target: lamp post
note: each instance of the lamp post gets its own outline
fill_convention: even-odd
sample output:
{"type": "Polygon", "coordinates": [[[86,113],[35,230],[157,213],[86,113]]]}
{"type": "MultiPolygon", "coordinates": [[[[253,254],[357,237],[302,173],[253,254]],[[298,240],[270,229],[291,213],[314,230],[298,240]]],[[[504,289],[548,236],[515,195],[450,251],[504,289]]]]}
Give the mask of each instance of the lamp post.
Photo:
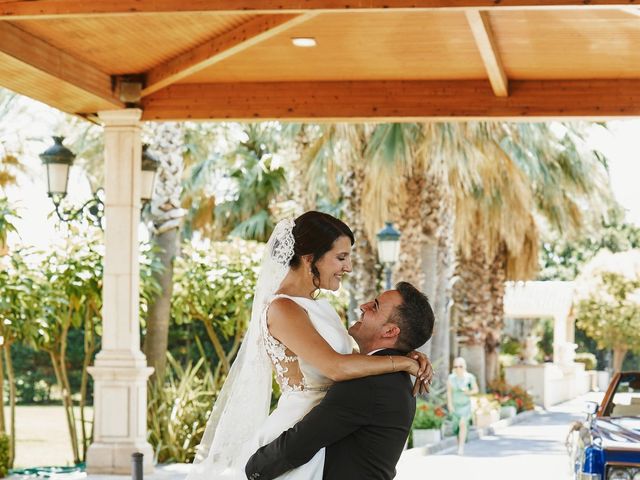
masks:
{"type": "Polygon", "coordinates": [[[391,275],[393,265],[398,261],[399,253],[399,246],[400,234],[393,226],[392,222],[385,222],[385,227],[376,235],[377,239],[378,255],[380,262],[385,266],[386,286],[386,290],[391,289],[391,275]]]}
{"type": "MultiPolygon", "coordinates": [[[[48,195],[52,200],[58,217],[61,221],[69,222],[77,218],[86,211],[86,216],[93,225],[102,228],[102,219],[104,215],[104,190],[99,187],[90,199],[77,209],[65,208],[60,204],[67,193],[69,173],[71,167],[76,156],[73,152],[63,145],[64,137],[54,136],[54,144],[39,155],[46,168],[48,195]]],[[[156,173],[160,162],[147,151],[149,145],[143,145],[141,165],[142,172],[141,181],[141,199],[144,205],[152,198],[154,188],[156,173]]]]}

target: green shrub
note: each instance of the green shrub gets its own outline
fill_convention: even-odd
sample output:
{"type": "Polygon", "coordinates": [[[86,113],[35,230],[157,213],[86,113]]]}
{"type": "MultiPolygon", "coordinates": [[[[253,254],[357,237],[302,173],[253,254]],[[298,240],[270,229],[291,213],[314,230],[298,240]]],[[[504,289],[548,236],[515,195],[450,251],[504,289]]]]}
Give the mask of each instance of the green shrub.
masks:
{"type": "Polygon", "coordinates": [[[201,441],[217,390],[213,375],[203,357],[194,365],[190,363],[185,367],[180,366],[169,353],[164,383],[154,382],[150,385],[147,417],[148,427],[148,439],[154,449],[156,461],[162,463],[174,462],[191,463],[195,456],[197,447],[201,441]]]}
{"type": "Polygon", "coordinates": [[[521,342],[517,339],[513,338],[509,336],[505,336],[501,342],[500,350],[502,354],[509,355],[517,356],[521,353],[522,349],[521,342]]]}
{"type": "Polygon", "coordinates": [[[575,358],[575,362],[579,363],[583,363],[585,366],[585,370],[596,370],[597,366],[597,360],[595,355],[591,353],[585,352],[580,352],[582,353],[577,353],[575,358]]]}
{"type": "Polygon", "coordinates": [[[416,407],[416,411],[413,423],[413,429],[437,429],[441,428],[446,416],[444,409],[438,406],[434,406],[424,401],[419,401],[416,407]]]}
{"type": "Polygon", "coordinates": [[[0,433],[0,478],[3,478],[7,476],[9,471],[10,465],[10,437],[5,433],[0,433]]]}

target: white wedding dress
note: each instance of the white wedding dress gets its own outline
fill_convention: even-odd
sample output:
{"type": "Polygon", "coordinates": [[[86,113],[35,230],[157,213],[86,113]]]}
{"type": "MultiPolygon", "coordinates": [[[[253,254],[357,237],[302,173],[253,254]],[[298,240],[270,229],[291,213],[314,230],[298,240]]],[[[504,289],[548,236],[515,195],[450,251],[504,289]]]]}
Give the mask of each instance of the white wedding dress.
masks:
{"type": "MultiPolygon", "coordinates": [[[[288,350],[270,334],[267,326],[266,309],[261,318],[261,329],[267,352],[275,370],[276,378],[282,393],[277,406],[246,447],[249,456],[262,446],[272,441],[303,418],[324,396],[332,382],[315,368],[288,350]]],[[[314,300],[302,297],[295,297],[284,295],[277,295],[273,298],[288,298],[300,305],[307,312],[314,327],[330,346],[343,355],[353,352],[353,344],[339,316],[326,299],[314,300]]],[[[284,480],[321,480],[324,466],[324,449],[322,449],[307,463],[277,478],[284,480]]]]}
{"type": "MultiPolygon", "coordinates": [[[[266,246],[256,286],[250,321],[240,349],[214,404],[192,466],[186,480],[246,480],[244,469],[249,458],[257,449],[273,440],[304,417],[324,396],[331,382],[316,369],[289,351],[271,335],[267,327],[266,316],[269,305],[277,297],[287,297],[305,309],[314,327],[333,349],[342,354],[352,353],[353,343],[339,317],[328,301],[275,294],[290,269],[289,265],[294,253],[295,241],[293,235],[294,220],[284,219],[277,224],[266,246]],[[273,369],[282,393],[276,409],[269,415],[273,369]]],[[[324,466],[324,449],[308,463],[280,477],[287,480],[321,480],[324,466]]]]}

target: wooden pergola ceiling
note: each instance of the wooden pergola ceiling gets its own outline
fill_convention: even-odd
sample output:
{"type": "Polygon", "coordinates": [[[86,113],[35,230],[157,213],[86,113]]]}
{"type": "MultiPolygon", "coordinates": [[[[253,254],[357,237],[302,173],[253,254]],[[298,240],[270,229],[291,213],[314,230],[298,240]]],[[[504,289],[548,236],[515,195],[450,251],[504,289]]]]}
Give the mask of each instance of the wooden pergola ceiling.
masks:
{"type": "Polygon", "coordinates": [[[635,1],[545,2],[518,1],[334,0],[52,0],[0,1],[0,85],[71,113],[91,116],[97,111],[124,108],[118,87],[122,78],[143,82],[140,101],[144,119],[401,120],[493,118],[521,118],[540,119],[564,117],[603,118],[640,115],[640,10],[635,1]],[[290,40],[295,37],[314,37],[318,46],[297,49],[290,40]]]}

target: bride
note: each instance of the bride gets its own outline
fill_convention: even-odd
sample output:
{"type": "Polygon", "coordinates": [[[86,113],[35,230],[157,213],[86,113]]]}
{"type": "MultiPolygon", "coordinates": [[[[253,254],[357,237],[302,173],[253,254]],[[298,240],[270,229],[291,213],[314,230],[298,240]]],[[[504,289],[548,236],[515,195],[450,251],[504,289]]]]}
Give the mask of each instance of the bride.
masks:
{"type": "MultiPolygon", "coordinates": [[[[426,373],[428,363],[423,355],[413,352],[406,357],[368,356],[353,351],[352,342],[340,318],[327,300],[314,298],[320,289],[338,290],[342,276],[351,271],[350,249],[354,242],[354,235],[345,223],[327,214],[310,211],[293,220],[279,222],[267,244],[256,288],[249,327],[238,355],[214,405],[205,433],[187,480],[246,479],[244,468],[249,457],[261,446],[269,443],[304,417],[323,397],[326,391],[333,382],[398,371],[406,371],[426,383],[431,372],[426,373]],[[269,416],[273,367],[282,393],[276,408],[269,416]]],[[[289,480],[321,480],[324,466],[324,448],[306,464],[278,478],[289,480]]]]}

